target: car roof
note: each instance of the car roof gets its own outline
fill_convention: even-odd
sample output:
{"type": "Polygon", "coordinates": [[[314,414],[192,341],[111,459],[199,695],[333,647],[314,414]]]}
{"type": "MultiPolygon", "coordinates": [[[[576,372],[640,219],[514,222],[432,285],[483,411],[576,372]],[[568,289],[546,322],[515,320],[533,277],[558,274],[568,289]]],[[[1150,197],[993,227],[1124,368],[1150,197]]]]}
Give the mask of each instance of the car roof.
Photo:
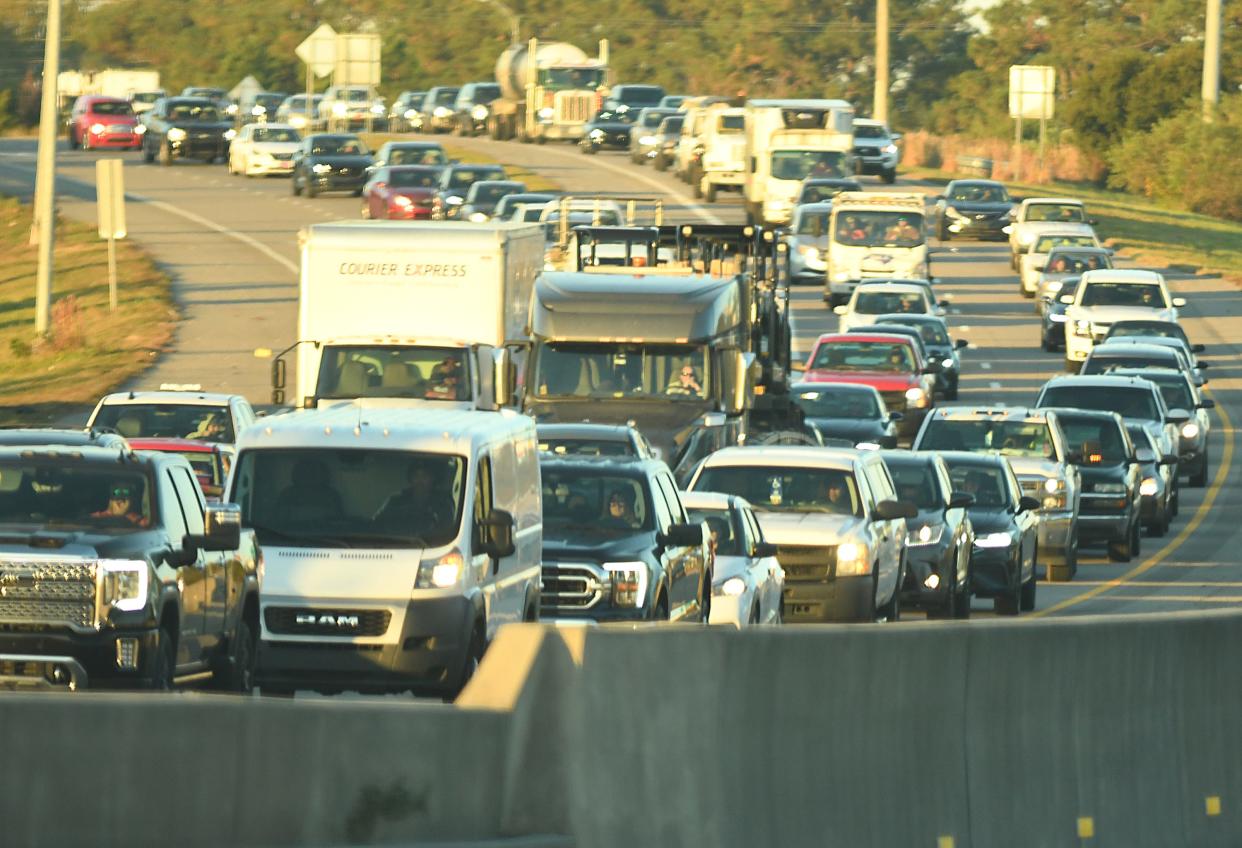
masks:
{"type": "Polygon", "coordinates": [[[1123,418],[1119,414],[1113,411],[1107,410],[1084,409],[1076,407],[1044,407],[1049,411],[1057,413],[1058,417],[1078,416],[1096,418],[1106,418],[1110,420],[1114,420],[1123,418]]]}
{"type": "Polygon", "coordinates": [[[818,337],[816,344],[839,342],[879,341],[892,342],[899,342],[912,345],[913,336],[905,333],[859,332],[849,332],[845,333],[826,333],[818,337]]]}
{"type": "MultiPolygon", "coordinates": [[[[1112,256],[1110,248],[1091,246],[1065,245],[1057,245],[1052,248],[1052,252],[1067,251],[1067,252],[1086,253],[1105,255],[1112,256]]],[[[1051,236],[1055,237],[1058,233],[1052,232],[1041,234],[1041,238],[1045,236],[1051,236]]]]}
{"type": "Polygon", "coordinates": [[[552,470],[568,468],[586,470],[602,475],[606,474],[631,477],[638,477],[664,470],[668,467],[661,461],[652,458],[632,457],[604,457],[573,455],[567,454],[561,455],[542,452],[539,456],[540,467],[552,470]]]}
{"type": "Polygon", "coordinates": [[[158,391],[137,391],[110,393],[100,400],[100,405],[158,404],[181,405],[228,406],[233,399],[245,400],[242,396],[233,394],[201,392],[160,390],[158,391]]]}
{"type": "Polygon", "coordinates": [[[735,495],[706,491],[684,492],[679,494],[683,506],[687,509],[713,510],[728,511],[743,506],[749,506],[748,502],[742,497],[735,495]]]}
{"type": "Polygon", "coordinates": [[[1102,343],[1095,346],[1089,355],[1093,357],[1098,355],[1104,358],[1112,356],[1127,356],[1140,355],[1164,358],[1176,359],[1180,343],[1175,346],[1149,343],[1140,341],[1132,343],[1124,340],[1130,338],[1137,338],[1124,336],[1109,340],[1108,344],[1102,343]]]}
{"type": "Polygon", "coordinates": [[[1076,205],[1081,206],[1085,205],[1084,201],[1075,198],[1059,197],[1034,197],[1024,199],[1023,204],[1027,206],[1041,204],[1076,205]]]}
{"type": "Polygon", "coordinates": [[[1045,383],[1043,389],[1065,385],[1104,388],[1132,388],[1158,392],[1158,387],[1150,381],[1140,377],[1118,376],[1110,374],[1092,375],[1062,375],[1054,377],[1045,383]]]}
{"type": "Polygon", "coordinates": [[[1149,335],[1136,334],[1106,337],[1096,348],[1111,349],[1122,346],[1143,346],[1164,348],[1172,350],[1185,351],[1185,343],[1180,337],[1164,335],[1149,335]]]}
{"type": "Polygon", "coordinates": [[[833,204],[829,201],[818,201],[816,202],[800,204],[795,208],[795,214],[798,215],[806,213],[822,213],[826,214],[831,212],[833,204]]]}
{"type": "Polygon", "coordinates": [[[1142,284],[1163,283],[1164,279],[1162,275],[1153,271],[1137,269],[1091,269],[1082,273],[1083,282],[1144,283],[1142,284]]]}
{"type": "Polygon", "coordinates": [[[980,186],[995,187],[1000,187],[1004,188],[1003,182],[995,180],[985,179],[956,179],[951,181],[948,185],[980,186]]]}
{"type": "Polygon", "coordinates": [[[599,424],[583,422],[581,423],[538,423],[536,429],[537,435],[541,438],[590,438],[602,441],[631,442],[635,431],[628,425],[599,424]]]}
{"type": "Polygon", "coordinates": [[[984,406],[952,405],[950,406],[938,406],[931,411],[930,415],[938,420],[959,421],[984,420],[1007,420],[1047,421],[1047,409],[1022,406],[984,406]]]}
{"type": "Polygon", "coordinates": [[[852,470],[855,464],[865,460],[867,453],[850,448],[833,448],[809,446],[757,446],[753,447],[728,447],[710,454],[703,462],[703,468],[714,467],[785,467],[826,468],[840,470],[852,470]]]}
{"type": "Polygon", "coordinates": [[[1110,374],[1118,376],[1130,376],[1145,379],[1155,383],[1165,382],[1169,383],[1176,382],[1191,385],[1191,376],[1183,369],[1154,366],[1144,366],[1146,367],[1122,368],[1114,369],[1110,374]]]}

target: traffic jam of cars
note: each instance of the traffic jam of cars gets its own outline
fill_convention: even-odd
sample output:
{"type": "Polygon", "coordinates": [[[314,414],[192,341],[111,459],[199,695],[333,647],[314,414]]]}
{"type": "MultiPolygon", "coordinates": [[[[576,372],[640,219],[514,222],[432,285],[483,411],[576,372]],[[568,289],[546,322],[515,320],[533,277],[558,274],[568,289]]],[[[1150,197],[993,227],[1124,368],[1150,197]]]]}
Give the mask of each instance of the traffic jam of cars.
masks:
{"type": "Polygon", "coordinates": [[[506,49],[492,81],[402,92],[390,108],[367,86],[229,104],[221,91],[196,87],[143,104],[86,96],[72,109],[71,146],[140,148],[145,162],[218,161],[238,177],[285,176],[295,196],[342,192],[360,199],[360,219],[303,228],[297,345],[273,359],[271,407],[260,415],[246,399],[184,386],[107,395],[82,431],[0,431],[0,522],[38,544],[58,533],[64,549],[0,555],[0,685],[159,688],[209,676],[231,691],[408,692],[452,699],[470,679],[499,627],[538,619],[580,625],[693,622],[739,628],[838,622],[896,622],[909,613],[965,620],[985,602],[1001,617],[1035,611],[1039,585],[1078,578],[1084,556],[1128,563],[1177,519],[1181,486],[1205,487],[1213,473],[1212,400],[1204,395],[1208,366],[1178,320],[1185,303],[1156,271],[1120,268],[1081,199],[1015,196],[993,179],[953,179],[935,197],[897,186],[900,136],[839,100],[682,97],[652,85],[608,85],[605,59],[548,43],[506,49]],[[933,271],[936,252],[963,240],[1007,242],[1018,297],[1034,300],[1041,351],[1060,353],[1055,374],[1023,406],[958,400],[972,355],[933,271]],[[498,164],[456,162],[433,133],[568,144],[671,172],[708,203],[724,191],[741,196],[745,225],[668,224],[659,200],[532,191],[498,164]],[[814,309],[837,323],[794,358],[791,291],[810,287],[814,309]],[[217,569],[226,593],[183,578],[191,567],[217,569]],[[390,134],[374,152],[362,134],[379,127],[390,134]]]}

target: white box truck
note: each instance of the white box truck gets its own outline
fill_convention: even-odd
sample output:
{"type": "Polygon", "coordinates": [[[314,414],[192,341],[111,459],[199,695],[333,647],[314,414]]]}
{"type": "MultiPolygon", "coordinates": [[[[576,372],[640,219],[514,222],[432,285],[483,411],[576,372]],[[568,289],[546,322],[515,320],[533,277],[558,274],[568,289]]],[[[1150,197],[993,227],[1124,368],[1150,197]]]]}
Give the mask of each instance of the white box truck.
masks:
{"type": "Polygon", "coordinates": [[[441,408],[395,409],[369,398],[330,407],[272,416],[243,433],[230,479],[229,502],[240,505],[245,526],[253,527],[265,554],[259,569],[260,623],[256,680],[264,694],[288,695],[297,690],[386,692],[455,697],[474,672],[488,643],[503,624],[536,620],[539,611],[543,508],[534,420],[510,410],[484,411],[441,408]]]}
{"type": "Polygon", "coordinates": [[[878,279],[931,280],[927,236],[925,195],[911,192],[842,192],[833,199],[826,267],[824,300],[833,307],[847,302],[860,282],[878,279]]]}
{"type": "Polygon", "coordinates": [[[701,177],[694,193],[710,202],[715,202],[719,189],[742,192],[745,182],[746,144],[745,131],[745,109],[723,106],[708,109],[702,129],[701,177]]]}
{"type": "Polygon", "coordinates": [[[746,105],[746,164],[744,195],[748,224],[784,225],[788,223],[803,179],[809,176],[852,178],[855,171],[853,155],[853,107],[845,101],[813,99],[749,100],[746,105]]]}
{"type": "Polygon", "coordinates": [[[296,349],[296,406],[311,407],[363,397],[394,398],[405,404],[424,401],[470,408],[489,405],[484,397],[504,406],[512,389],[510,360],[524,349],[532,287],[544,263],[544,231],[538,225],[504,222],[483,224],[447,222],[347,221],[313,225],[300,232],[301,260],[297,342],[277,356],[272,367],[273,403],[284,404],[287,384],[286,355],[296,349]]]}

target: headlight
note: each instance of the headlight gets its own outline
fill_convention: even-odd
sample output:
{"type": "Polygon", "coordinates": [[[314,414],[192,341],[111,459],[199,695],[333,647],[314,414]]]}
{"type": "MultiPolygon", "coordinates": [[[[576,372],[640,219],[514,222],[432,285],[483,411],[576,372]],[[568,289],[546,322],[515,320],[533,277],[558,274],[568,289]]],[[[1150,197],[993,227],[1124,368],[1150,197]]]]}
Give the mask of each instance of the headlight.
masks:
{"type": "Polygon", "coordinates": [[[1051,293],[1058,293],[1063,287],[1063,282],[1060,280],[1051,280],[1046,282],[1046,289],[1051,293]]]}
{"type": "Polygon", "coordinates": [[[95,123],[90,126],[90,133],[98,135],[104,133],[104,125],[100,123],[95,123]]]}
{"type": "Polygon", "coordinates": [[[981,548],[1002,548],[1007,547],[1012,544],[1013,538],[1011,533],[1007,532],[994,532],[976,538],[975,542],[975,546],[981,548]]]}
{"type": "Polygon", "coordinates": [[[1123,494],[1126,490],[1124,484],[1118,483],[1097,483],[1093,488],[1094,492],[1102,494],[1123,494]]]}
{"type": "Polygon", "coordinates": [[[178,142],[184,140],[186,137],[186,131],[175,127],[168,130],[167,135],[168,140],[172,142],[178,142]]]}
{"type": "Polygon", "coordinates": [[[231,103],[226,106],[225,110],[226,114],[232,115],[236,115],[239,107],[236,103],[231,103]]]}
{"type": "Polygon", "coordinates": [[[447,203],[450,205],[461,205],[464,201],[462,197],[456,196],[448,196],[445,201],[447,203]]]}
{"type": "Polygon", "coordinates": [[[381,103],[377,103],[372,106],[370,111],[374,114],[382,114],[386,111],[384,105],[381,103]]]}
{"type": "Polygon", "coordinates": [[[420,561],[415,588],[450,588],[458,584],[464,570],[464,559],[459,551],[452,551],[440,557],[420,561]]]}
{"type": "Polygon", "coordinates": [[[226,130],[222,137],[226,140],[231,140],[236,137],[237,134],[235,129],[231,128],[226,130]]]}
{"type": "Polygon", "coordinates": [[[933,545],[939,543],[943,535],[944,529],[943,525],[933,527],[928,525],[924,525],[917,530],[912,530],[907,533],[906,538],[906,545],[912,547],[916,546],[933,545]]]}
{"type": "Polygon", "coordinates": [[[1197,438],[1201,430],[1196,422],[1186,422],[1181,429],[1181,436],[1186,439],[1192,439],[1197,438]]]}
{"type": "Polygon", "coordinates": [[[347,111],[347,105],[342,102],[337,102],[332,105],[332,113],[336,116],[344,116],[347,111]]]}
{"type": "Polygon", "coordinates": [[[399,195],[392,198],[393,205],[404,207],[408,207],[412,205],[412,201],[410,197],[399,195]]]}
{"type": "Polygon", "coordinates": [[[603,568],[610,574],[612,590],[612,603],[617,607],[640,608],[645,602],[648,574],[647,564],[640,562],[626,562],[604,563],[603,568]]]}
{"type": "Polygon", "coordinates": [[[1158,488],[1158,481],[1153,477],[1147,477],[1141,481],[1139,489],[1140,495],[1145,496],[1153,496],[1157,494],[1158,488]]]}
{"type": "Polygon", "coordinates": [[[913,387],[906,390],[905,395],[908,404],[919,407],[927,406],[927,396],[923,389],[917,387],[913,387]]]}
{"type": "Polygon", "coordinates": [[[798,247],[798,252],[802,255],[809,258],[819,258],[819,250],[817,247],[809,245],[804,245],[798,247]]]}
{"type": "Polygon", "coordinates": [[[554,109],[551,107],[542,107],[537,112],[537,117],[542,120],[549,121],[554,117],[554,109]]]}
{"type": "Polygon", "coordinates": [[[145,125],[140,123],[135,125],[134,130],[135,134],[141,135],[145,133],[147,129],[145,125]]]}
{"type": "Polygon", "coordinates": [[[257,104],[251,108],[251,114],[255,116],[260,116],[266,114],[266,108],[259,104],[257,104]]]}
{"type": "Polygon", "coordinates": [[[450,110],[446,107],[442,106],[438,106],[433,109],[433,117],[440,118],[446,117],[450,114],[450,110]]]}
{"type": "Polygon", "coordinates": [[[1087,337],[1091,337],[1091,326],[1089,321],[1080,319],[1075,321],[1073,327],[1074,333],[1079,336],[1087,337]]]}
{"type": "Polygon", "coordinates": [[[489,217],[486,213],[480,212],[473,212],[467,217],[470,222],[480,223],[488,221],[489,217]]]}
{"type": "Polygon", "coordinates": [[[741,577],[733,577],[714,587],[713,586],[714,594],[735,597],[742,595],[746,590],[746,583],[741,577]]]}
{"type": "Polygon", "coordinates": [[[1044,491],[1049,494],[1054,494],[1065,489],[1066,485],[1064,480],[1060,478],[1049,478],[1044,481],[1043,486],[1044,491]]]}
{"type": "Polygon", "coordinates": [[[488,116],[489,112],[488,107],[482,104],[478,104],[471,109],[470,114],[473,119],[477,121],[485,120],[488,116]]]}
{"type": "Polygon", "coordinates": [[[833,276],[834,280],[841,282],[845,282],[851,280],[851,275],[849,271],[838,271],[833,276]]]}
{"type": "Polygon", "coordinates": [[[837,561],[836,572],[837,576],[858,576],[870,573],[871,565],[868,550],[864,544],[854,543],[844,543],[837,548],[837,561]]]}
{"type": "Polygon", "coordinates": [[[942,361],[942,367],[945,369],[954,369],[956,366],[956,362],[951,358],[944,358],[942,361]]]}
{"type": "Polygon", "coordinates": [[[146,604],[148,588],[148,564],[142,560],[99,560],[100,565],[103,597],[104,603],[118,610],[125,611],[135,611],[143,609],[146,604]]]}
{"type": "Polygon", "coordinates": [[[945,211],[948,216],[952,218],[965,218],[955,207],[947,206],[945,211]]]}
{"type": "Polygon", "coordinates": [[[648,135],[644,135],[639,137],[639,143],[642,145],[654,145],[658,143],[658,139],[656,136],[648,135]]]}
{"type": "Polygon", "coordinates": [[[1035,238],[1035,233],[1030,231],[1023,231],[1018,238],[1019,244],[1028,245],[1034,242],[1035,238]]]}
{"type": "Polygon", "coordinates": [[[407,109],[404,113],[404,117],[408,120],[412,119],[418,114],[416,110],[411,109],[407,109]]]}
{"type": "Polygon", "coordinates": [[[307,117],[300,115],[295,115],[289,118],[289,124],[296,128],[302,128],[306,126],[307,122],[307,117]]]}
{"type": "Polygon", "coordinates": [[[605,136],[605,132],[602,130],[597,128],[590,130],[589,137],[594,140],[602,140],[605,136]]]}
{"type": "Polygon", "coordinates": [[[888,154],[892,154],[897,153],[898,149],[895,144],[890,143],[883,148],[881,152],[888,154]]]}
{"type": "Polygon", "coordinates": [[[880,450],[882,446],[877,443],[868,441],[863,441],[855,444],[855,448],[858,450],[880,450]]]}
{"type": "Polygon", "coordinates": [[[316,174],[325,174],[330,173],[332,169],[331,165],[324,163],[317,163],[312,166],[312,171],[316,174]]]}
{"type": "Polygon", "coordinates": [[[1056,323],[1064,323],[1068,320],[1066,315],[1063,313],[1049,313],[1048,317],[1051,322],[1056,323]]]}

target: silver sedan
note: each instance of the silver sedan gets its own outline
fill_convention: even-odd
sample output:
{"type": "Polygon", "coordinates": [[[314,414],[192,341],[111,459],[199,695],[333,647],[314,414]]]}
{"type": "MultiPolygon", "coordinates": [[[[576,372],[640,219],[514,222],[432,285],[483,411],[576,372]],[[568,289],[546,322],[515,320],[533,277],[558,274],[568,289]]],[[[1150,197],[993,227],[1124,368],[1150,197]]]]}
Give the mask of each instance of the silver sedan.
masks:
{"type": "Polygon", "coordinates": [[[766,542],[747,501],[737,496],[701,492],[681,494],[682,500],[692,522],[703,522],[707,524],[715,550],[715,562],[709,623],[730,625],[740,628],[762,624],[779,625],[783,619],[782,600],[785,574],[776,558],[776,545],[766,542]]]}

